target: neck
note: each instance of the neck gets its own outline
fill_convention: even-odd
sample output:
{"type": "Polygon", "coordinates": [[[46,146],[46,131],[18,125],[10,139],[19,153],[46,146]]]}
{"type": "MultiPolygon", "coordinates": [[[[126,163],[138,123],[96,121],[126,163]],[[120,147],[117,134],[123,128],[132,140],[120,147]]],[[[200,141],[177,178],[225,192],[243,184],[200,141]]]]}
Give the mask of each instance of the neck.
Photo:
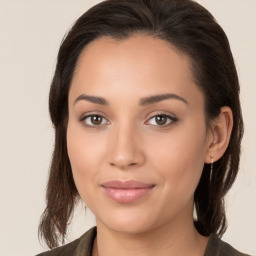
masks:
{"type": "MultiPolygon", "coordinates": [[[[179,255],[203,256],[204,254],[208,239],[199,234],[194,227],[192,220],[187,223],[183,221],[182,225],[173,225],[173,223],[168,223],[154,229],[149,230],[143,233],[138,233],[132,234],[120,232],[110,229],[98,221],[97,222],[97,236],[95,240],[92,256],[125,256],[129,255],[140,256],[152,256],[157,254],[162,256],[179,255]]],[[[176,220],[175,224],[177,224],[176,220]]]]}

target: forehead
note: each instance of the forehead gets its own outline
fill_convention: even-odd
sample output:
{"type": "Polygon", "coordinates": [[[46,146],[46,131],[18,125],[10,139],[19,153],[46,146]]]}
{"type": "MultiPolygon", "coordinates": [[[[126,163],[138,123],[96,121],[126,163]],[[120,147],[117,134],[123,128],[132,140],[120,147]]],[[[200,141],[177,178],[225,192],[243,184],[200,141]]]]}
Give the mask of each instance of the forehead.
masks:
{"type": "Polygon", "coordinates": [[[166,65],[166,69],[170,69],[174,70],[182,67],[184,71],[189,78],[193,78],[190,68],[190,61],[189,57],[165,40],[147,35],[136,34],[124,39],[119,39],[108,36],[104,36],[90,42],[83,50],[78,59],[76,67],[76,71],[82,67],[80,66],[92,65],[97,62],[97,66],[105,61],[112,64],[119,62],[118,64],[127,64],[135,65],[136,63],[141,64],[141,68],[151,68],[157,71],[159,66],[166,65]]]}
{"type": "Polygon", "coordinates": [[[137,35],[121,40],[106,36],[95,40],[88,44],[81,53],[76,66],[71,86],[71,94],[76,94],[89,92],[98,95],[102,94],[106,95],[111,92],[119,93],[120,98],[122,98],[122,93],[128,95],[132,93],[142,97],[151,94],[172,93],[181,94],[185,97],[192,96],[192,91],[199,91],[199,87],[195,84],[193,75],[190,66],[190,59],[186,55],[179,51],[167,41],[149,36],[141,35],[137,35]]]}

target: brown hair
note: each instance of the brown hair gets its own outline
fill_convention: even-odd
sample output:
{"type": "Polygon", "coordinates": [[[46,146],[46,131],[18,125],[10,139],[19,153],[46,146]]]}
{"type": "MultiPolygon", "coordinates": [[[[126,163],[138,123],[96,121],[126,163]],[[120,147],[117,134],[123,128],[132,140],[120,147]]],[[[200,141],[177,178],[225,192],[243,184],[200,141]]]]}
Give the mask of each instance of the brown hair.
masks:
{"type": "Polygon", "coordinates": [[[49,104],[51,119],[55,129],[55,145],[51,164],[46,196],[47,206],[41,217],[41,222],[39,228],[39,235],[44,238],[50,248],[57,247],[60,241],[64,242],[68,224],[71,219],[73,211],[79,197],[73,178],[67,151],[66,136],[66,130],[68,115],[68,99],[69,89],[78,58],[81,52],[88,43],[102,36],[109,36],[121,40],[130,37],[136,33],[145,34],[168,41],[180,51],[186,54],[191,60],[193,73],[199,87],[203,91],[205,98],[205,111],[208,122],[219,115],[221,106],[228,106],[232,109],[234,122],[229,145],[223,156],[214,163],[214,171],[210,180],[210,165],[205,163],[202,175],[194,195],[197,219],[194,223],[200,234],[207,236],[214,232],[220,236],[226,231],[226,218],[223,198],[232,185],[236,177],[239,165],[241,140],[243,133],[243,123],[239,98],[239,82],[228,40],[224,32],[209,12],[196,2],[189,0],[108,0],[96,5],[83,14],[75,23],[63,41],[59,50],[55,72],[50,89],[49,104]]]}

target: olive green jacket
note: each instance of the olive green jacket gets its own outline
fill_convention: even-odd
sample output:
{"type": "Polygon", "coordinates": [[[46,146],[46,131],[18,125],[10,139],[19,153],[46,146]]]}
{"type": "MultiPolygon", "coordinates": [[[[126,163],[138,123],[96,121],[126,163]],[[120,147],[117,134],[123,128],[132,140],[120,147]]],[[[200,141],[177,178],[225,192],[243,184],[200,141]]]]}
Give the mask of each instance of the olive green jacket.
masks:
{"type": "MultiPolygon", "coordinates": [[[[65,245],[43,253],[36,255],[37,256],[91,256],[94,239],[97,233],[96,227],[93,227],[83,235],[79,238],[72,242],[65,245]]],[[[227,243],[223,241],[215,235],[210,235],[204,256],[250,256],[239,252],[227,243]]]]}

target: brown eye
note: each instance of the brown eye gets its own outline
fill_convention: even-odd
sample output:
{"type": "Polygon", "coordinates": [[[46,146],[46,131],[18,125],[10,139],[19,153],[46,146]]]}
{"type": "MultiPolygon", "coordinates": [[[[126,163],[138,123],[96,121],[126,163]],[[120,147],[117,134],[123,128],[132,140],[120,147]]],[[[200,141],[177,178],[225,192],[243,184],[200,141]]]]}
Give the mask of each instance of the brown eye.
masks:
{"type": "Polygon", "coordinates": [[[163,126],[165,127],[178,120],[177,119],[176,117],[172,117],[168,115],[160,114],[162,115],[156,115],[150,118],[150,120],[153,120],[153,123],[151,122],[152,125],[157,126],[163,126]]]}
{"type": "Polygon", "coordinates": [[[166,123],[168,119],[166,116],[162,116],[160,115],[155,117],[156,119],[156,123],[160,125],[162,125],[166,124],[166,123]]]}
{"type": "Polygon", "coordinates": [[[92,124],[97,125],[101,124],[103,118],[100,116],[91,116],[91,119],[90,119],[92,123],[92,124]]]}
{"type": "Polygon", "coordinates": [[[85,123],[86,126],[93,127],[99,126],[103,124],[107,123],[106,119],[103,117],[99,115],[89,115],[84,117],[80,120],[85,123]]]}

